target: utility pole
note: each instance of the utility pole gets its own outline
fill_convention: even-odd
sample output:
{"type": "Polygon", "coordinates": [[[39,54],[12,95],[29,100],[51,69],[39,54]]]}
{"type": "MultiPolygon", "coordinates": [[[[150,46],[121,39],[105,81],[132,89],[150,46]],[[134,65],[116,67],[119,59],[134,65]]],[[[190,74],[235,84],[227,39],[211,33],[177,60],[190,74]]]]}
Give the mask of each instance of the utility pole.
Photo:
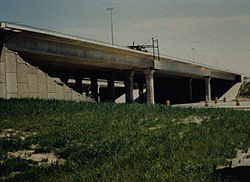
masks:
{"type": "Polygon", "coordinates": [[[115,9],[113,8],[107,8],[107,11],[110,11],[111,19],[111,35],[112,45],[114,45],[113,34],[113,24],[112,15],[112,11],[115,9]]]}

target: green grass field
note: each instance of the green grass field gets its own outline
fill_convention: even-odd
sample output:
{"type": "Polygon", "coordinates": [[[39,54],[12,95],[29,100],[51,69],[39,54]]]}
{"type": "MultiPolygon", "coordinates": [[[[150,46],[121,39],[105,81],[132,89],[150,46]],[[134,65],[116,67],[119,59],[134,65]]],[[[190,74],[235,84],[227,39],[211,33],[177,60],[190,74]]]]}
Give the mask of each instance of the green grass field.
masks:
{"type": "Polygon", "coordinates": [[[221,181],[223,179],[213,175],[213,166],[228,165],[227,159],[233,158],[236,154],[237,149],[245,150],[250,147],[250,112],[221,109],[202,109],[174,108],[164,105],[150,105],[128,104],[70,102],[62,101],[25,100],[0,100],[0,181],[75,181],[156,181],[185,182],[204,181],[208,182],[221,181]],[[57,161],[50,164],[48,158],[41,161],[34,161],[28,152],[23,156],[13,155],[19,151],[33,151],[33,154],[52,154],[57,157],[57,161]]]}

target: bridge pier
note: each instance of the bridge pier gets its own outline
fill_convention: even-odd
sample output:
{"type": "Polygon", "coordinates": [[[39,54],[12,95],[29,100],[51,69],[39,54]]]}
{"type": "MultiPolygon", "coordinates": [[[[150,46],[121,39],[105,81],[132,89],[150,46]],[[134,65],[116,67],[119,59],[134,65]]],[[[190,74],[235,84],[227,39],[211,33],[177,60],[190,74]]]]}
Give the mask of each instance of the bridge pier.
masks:
{"type": "Polygon", "coordinates": [[[90,78],[91,84],[91,89],[90,87],[91,93],[92,96],[91,96],[97,103],[98,99],[98,89],[97,78],[95,76],[91,76],[90,78]]]}
{"type": "Polygon", "coordinates": [[[205,84],[205,89],[206,97],[210,102],[211,100],[211,77],[210,76],[206,76],[205,78],[204,76],[205,84]]]}
{"type": "Polygon", "coordinates": [[[129,72],[126,79],[124,83],[125,83],[125,91],[126,93],[125,92],[126,98],[126,103],[132,103],[133,101],[133,81],[134,71],[129,71],[129,72]]]}
{"type": "Polygon", "coordinates": [[[153,76],[154,74],[154,70],[150,69],[145,69],[144,72],[146,79],[146,89],[147,99],[147,103],[150,103],[154,104],[155,103],[154,94],[154,80],[153,76]]]}

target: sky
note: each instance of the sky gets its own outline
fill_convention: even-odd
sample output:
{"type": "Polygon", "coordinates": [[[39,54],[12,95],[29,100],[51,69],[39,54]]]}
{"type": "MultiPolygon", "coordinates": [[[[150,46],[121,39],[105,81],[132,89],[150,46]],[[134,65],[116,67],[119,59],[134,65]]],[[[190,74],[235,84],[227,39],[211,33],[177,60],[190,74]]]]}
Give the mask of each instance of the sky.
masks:
{"type": "Polygon", "coordinates": [[[101,41],[111,43],[110,13],[107,8],[113,7],[113,19],[114,43],[118,45],[125,46],[131,45],[133,41],[137,44],[149,44],[152,37],[159,40],[160,50],[160,54],[165,56],[214,66],[241,73],[250,76],[250,0],[0,0],[0,21],[4,21],[27,25],[68,34],[101,41]]]}

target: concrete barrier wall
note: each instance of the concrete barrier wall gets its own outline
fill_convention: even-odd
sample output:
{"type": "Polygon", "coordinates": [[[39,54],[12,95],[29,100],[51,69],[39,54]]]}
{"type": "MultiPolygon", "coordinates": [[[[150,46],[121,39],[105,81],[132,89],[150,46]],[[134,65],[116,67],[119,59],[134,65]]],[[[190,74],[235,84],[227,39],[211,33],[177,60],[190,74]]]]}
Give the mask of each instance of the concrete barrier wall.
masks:
{"type": "Polygon", "coordinates": [[[15,52],[9,50],[4,46],[1,52],[0,67],[0,98],[8,99],[13,98],[29,98],[52,99],[63,100],[86,101],[91,101],[91,99],[87,97],[76,92],[64,84],[60,85],[55,82],[56,81],[38,68],[33,66],[26,62],[15,52]]]}

